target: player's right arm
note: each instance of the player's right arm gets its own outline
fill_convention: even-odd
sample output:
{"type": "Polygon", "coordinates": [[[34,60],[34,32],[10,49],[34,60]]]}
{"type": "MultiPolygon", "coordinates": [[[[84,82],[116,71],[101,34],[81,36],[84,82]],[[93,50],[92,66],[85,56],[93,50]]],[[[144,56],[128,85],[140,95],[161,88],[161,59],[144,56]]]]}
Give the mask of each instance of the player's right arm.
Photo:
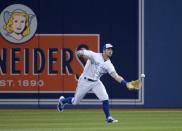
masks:
{"type": "Polygon", "coordinates": [[[78,57],[82,57],[88,59],[93,59],[94,52],[89,50],[83,49],[76,52],[76,53],[78,57]]]}

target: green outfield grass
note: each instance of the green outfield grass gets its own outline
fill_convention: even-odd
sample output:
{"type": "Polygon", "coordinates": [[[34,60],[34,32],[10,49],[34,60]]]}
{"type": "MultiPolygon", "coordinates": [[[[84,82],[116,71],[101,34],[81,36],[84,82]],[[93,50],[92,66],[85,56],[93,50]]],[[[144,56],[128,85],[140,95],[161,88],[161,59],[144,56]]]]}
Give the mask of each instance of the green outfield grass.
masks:
{"type": "Polygon", "coordinates": [[[120,123],[107,124],[104,119],[104,115],[101,109],[95,110],[66,110],[62,113],[55,110],[19,110],[0,110],[0,131],[182,131],[182,111],[160,111],[144,110],[140,111],[134,110],[112,110],[112,116],[118,119],[120,123]]]}

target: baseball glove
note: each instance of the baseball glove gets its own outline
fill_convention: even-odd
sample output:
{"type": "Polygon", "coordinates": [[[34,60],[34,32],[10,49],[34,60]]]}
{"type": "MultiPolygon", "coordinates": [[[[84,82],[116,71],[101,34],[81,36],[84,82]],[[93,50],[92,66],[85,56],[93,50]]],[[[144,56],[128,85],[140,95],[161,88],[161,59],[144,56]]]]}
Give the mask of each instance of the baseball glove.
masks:
{"type": "Polygon", "coordinates": [[[130,90],[139,90],[141,85],[141,81],[140,80],[136,80],[134,81],[128,82],[127,84],[127,88],[130,90]]]}

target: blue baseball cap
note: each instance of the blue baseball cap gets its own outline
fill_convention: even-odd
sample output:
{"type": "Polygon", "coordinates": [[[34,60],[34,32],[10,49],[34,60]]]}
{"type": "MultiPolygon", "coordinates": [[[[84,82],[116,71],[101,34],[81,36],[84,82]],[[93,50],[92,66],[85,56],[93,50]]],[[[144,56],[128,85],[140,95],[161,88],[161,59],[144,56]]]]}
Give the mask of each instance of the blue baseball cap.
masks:
{"type": "Polygon", "coordinates": [[[108,43],[103,46],[103,50],[110,48],[113,48],[113,45],[109,43],[108,43]]]}

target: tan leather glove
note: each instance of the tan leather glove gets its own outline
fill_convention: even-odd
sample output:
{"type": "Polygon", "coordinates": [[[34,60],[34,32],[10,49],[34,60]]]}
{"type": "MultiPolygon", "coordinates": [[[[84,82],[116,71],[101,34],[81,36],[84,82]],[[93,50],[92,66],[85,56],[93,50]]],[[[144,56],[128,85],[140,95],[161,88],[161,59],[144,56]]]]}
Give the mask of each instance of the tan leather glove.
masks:
{"type": "Polygon", "coordinates": [[[127,88],[130,90],[139,90],[141,86],[141,81],[140,80],[136,80],[134,81],[128,82],[127,84],[127,88]]]}

